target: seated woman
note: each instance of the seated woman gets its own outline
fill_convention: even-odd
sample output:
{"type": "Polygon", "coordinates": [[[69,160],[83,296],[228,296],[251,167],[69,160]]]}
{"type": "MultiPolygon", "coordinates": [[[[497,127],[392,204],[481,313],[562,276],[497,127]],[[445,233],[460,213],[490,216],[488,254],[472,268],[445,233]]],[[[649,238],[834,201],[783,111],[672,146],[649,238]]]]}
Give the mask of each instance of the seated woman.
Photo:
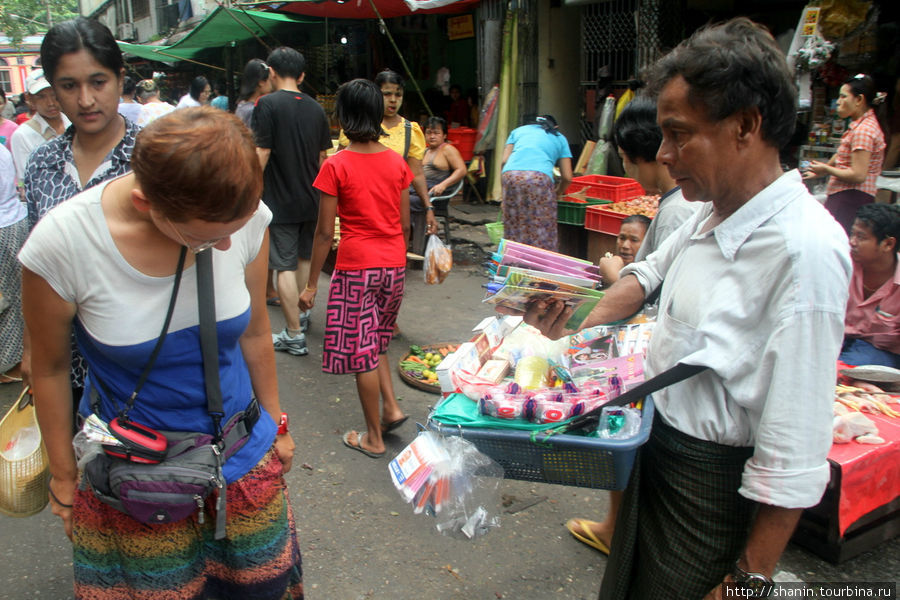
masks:
{"type": "Polygon", "coordinates": [[[900,368],[900,264],[898,252],[898,240],[900,236],[900,206],[873,203],[862,206],[857,213],[850,235],[850,253],[853,263],[853,271],[845,320],[845,338],[839,360],[851,365],[881,365],[900,368]]]}
{"type": "MultiPolygon", "coordinates": [[[[433,116],[426,121],[425,136],[426,148],[423,160],[423,170],[429,195],[435,198],[443,195],[466,176],[466,164],[458,150],[451,144],[447,142],[447,124],[445,119],[433,116]]],[[[414,188],[410,185],[410,202],[412,233],[412,252],[424,255],[426,226],[426,208],[414,188]]]]}
{"type": "Polygon", "coordinates": [[[643,242],[644,238],[651,223],[651,219],[642,214],[628,216],[623,220],[616,244],[616,255],[608,254],[599,260],[599,268],[603,286],[608,287],[618,280],[620,270],[634,261],[643,242]]]}

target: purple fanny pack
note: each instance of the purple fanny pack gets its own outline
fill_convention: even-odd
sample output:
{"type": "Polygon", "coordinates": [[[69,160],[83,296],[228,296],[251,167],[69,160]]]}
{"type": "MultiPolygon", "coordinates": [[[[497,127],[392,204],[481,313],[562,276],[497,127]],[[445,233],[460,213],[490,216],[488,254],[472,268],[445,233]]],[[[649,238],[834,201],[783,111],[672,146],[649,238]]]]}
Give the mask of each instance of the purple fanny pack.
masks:
{"type": "Polygon", "coordinates": [[[216,539],[224,538],[226,509],[225,479],[222,470],[225,460],[239,450],[246,442],[260,413],[255,399],[248,409],[232,417],[223,429],[223,438],[217,442],[210,434],[189,432],[160,432],[168,440],[165,458],[154,465],[121,458],[104,453],[99,454],[84,467],[84,479],[99,500],[143,523],[154,524],[177,522],[197,512],[199,524],[203,524],[206,500],[215,489],[219,492],[216,501],[216,539]]]}

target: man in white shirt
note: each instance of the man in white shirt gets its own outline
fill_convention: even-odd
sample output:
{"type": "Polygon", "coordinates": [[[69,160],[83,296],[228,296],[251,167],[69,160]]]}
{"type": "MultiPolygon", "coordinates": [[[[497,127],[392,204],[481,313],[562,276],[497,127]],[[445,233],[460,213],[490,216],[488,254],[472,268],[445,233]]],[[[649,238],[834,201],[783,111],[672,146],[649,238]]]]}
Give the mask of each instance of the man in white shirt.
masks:
{"type": "MultiPolygon", "coordinates": [[[[648,443],[642,447],[623,500],[599,598],[622,599],[761,597],[772,588],[771,576],[804,508],[818,503],[830,477],[827,456],[831,443],[832,400],[851,270],[846,235],[803,185],[799,172],[782,173],[778,150],[792,137],[797,97],[792,74],[772,35],[743,17],[696,32],[656,64],[650,85],[658,94],[658,117],[664,138],[657,155],[689,200],[706,203],[702,210],[666,239],[646,260],[628,265],[585,322],[586,327],[613,321],[633,313],[662,282],[658,320],[648,353],[647,374],[656,375],[678,363],[709,368],[652,395],[658,414],[648,443]]],[[[558,302],[539,302],[531,307],[525,319],[552,337],[559,337],[571,311],[558,302]]]]}
{"type": "Polygon", "coordinates": [[[11,147],[17,178],[21,182],[24,178],[24,174],[28,159],[33,151],[42,144],[64,133],[70,123],[67,117],[62,113],[54,92],[45,77],[42,69],[38,69],[31,72],[26,81],[26,99],[35,111],[34,115],[17,128],[11,137],[11,147]]]}

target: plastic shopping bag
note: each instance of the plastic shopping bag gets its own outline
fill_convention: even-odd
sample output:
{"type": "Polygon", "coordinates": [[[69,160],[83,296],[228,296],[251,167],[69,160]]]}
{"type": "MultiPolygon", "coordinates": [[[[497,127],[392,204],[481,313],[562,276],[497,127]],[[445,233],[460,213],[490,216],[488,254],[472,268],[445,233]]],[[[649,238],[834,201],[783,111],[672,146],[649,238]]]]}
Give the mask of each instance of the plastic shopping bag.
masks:
{"type": "Polygon", "coordinates": [[[430,431],[421,431],[415,440],[391,461],[388,468],[394,485],[405,501],[413,506],[414,515],[424,513],[435,518],[435,527],[440,533],[471,539],[485,534],[500,524],[500,507],[499,485],[504,475],[502,467],[462,437],[450,436],[445,437],[430,431]]]}
{"type": "Polygon", "coordinates": [[[452,252],[449,246],[445,245],[437,235],[431,234],[428,239],[425,254],[424,280],[428,284],[442,283],[452,268],[452,252]]]}

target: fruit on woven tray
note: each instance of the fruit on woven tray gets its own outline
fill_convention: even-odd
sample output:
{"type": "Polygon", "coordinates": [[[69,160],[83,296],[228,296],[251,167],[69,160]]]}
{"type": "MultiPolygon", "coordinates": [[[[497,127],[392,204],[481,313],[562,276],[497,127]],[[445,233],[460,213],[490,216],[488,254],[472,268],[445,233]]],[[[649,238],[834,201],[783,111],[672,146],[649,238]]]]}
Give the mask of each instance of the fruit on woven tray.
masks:
{"type": "Polygon", "coordinates": [[[436,370],[445,357],[456,350],[457,344],[448,344],[424,348],[417,345],[410,346],[410,352],[399,364],[400,368],[408,377],[430,385],[439,385],[436,370]]]}
{"type": "Polygon", "coordinates": [[[653,195],[644,195],[627,201],[610,204],[603,206],[603,209],[623,214],[631,215],[640,214],[650,217],[655,216],[658,210],[659,196],[653,195]]]}

